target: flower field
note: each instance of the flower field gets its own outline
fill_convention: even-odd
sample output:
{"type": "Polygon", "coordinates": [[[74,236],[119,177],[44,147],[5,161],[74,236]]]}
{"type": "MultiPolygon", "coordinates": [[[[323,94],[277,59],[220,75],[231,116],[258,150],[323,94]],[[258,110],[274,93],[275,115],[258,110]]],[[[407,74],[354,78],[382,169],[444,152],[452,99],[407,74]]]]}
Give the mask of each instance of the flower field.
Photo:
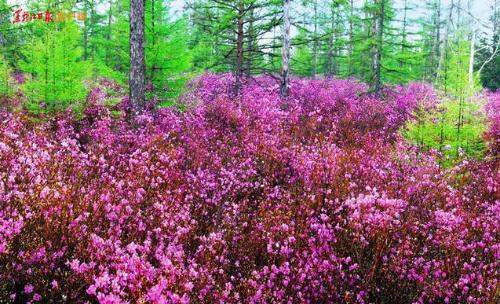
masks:
{"type": "Polygon", "coordinates": [[[488,95],[487,155],[481,160],[465,159],[452,167],[440,166],[438,151],[424,151],[405,141],[400,132],[418,109],[433,109],[440,101],[430,86],[419,84],[387,88],[377,97],[369,93],[367,85],[351,80],[292,80],[290,97],[282,101],[275,80],[265,77],[247,79],[240,98],[231,98],[233,76],[207,74],[193,81],[182,97],[180,106],[154,110],[153,104],[142,115],[128,116],[127,98],[111,106],[108,101],[122,89],[105,80],[88,95],[89,106],[80,120],[67,113],[37,123],[25,112],[7,110],[7,101],[0,112],[0,296],[8,302],[82,303],[499,303],[500,217],[499,181],[500,93],[488,95]]]}

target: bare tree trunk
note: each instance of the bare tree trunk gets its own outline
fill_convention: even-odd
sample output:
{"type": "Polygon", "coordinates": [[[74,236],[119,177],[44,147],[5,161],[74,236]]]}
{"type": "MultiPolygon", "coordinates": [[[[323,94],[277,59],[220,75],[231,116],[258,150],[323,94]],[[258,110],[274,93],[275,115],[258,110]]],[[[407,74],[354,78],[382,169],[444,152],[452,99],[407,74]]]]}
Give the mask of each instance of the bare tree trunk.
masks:
{"type": "Polygon", "coordinates": [[[244,37],[244,4],[243,0],[240,0],[238,4],[238,9],[237,32],[237,42],[236,49],[237,53],[236,56],[236,75],[234,90],[235,95],[239,95],[241,91],[243,71],[243,59],[244,37]]]}
{"type": "Polygon", "coordinates": [[[475,49],[475,43],[476,33],[473,29],[472,33],[470,49],[469,68],[469,87],[471,96],[474,88],[474,69],[475,49]]]}
{"type": "Polygon", "coordinates": [[[500,15],[499,7],[498,2],[499,1],[495,0],[492,7],[493,15],[492,21],[493,23],[493,28],[492,51],[491,56],[488,57],[482,64],[478,70],[478,74],[481,74],[483,70],[500,52],[500,31],[498,27],[499,26],[499,22],[498,18],[500,15]]]}
{"type": "Polygon", "coordinates": [[[282,75],[280,91],[282,97],[287,97],[289,93],[289,71],[290,49],[290,4],[291,0],[283,0],[283,35],[282,58],[282,75]]]}
{"type": "Polygon", "coordinates": [[[130,5],[130,73],[129,78],[130,96],[130,100],[136,111],[142,109],[145,103],[145,69],[144,46],[144,0],[131,0],[130,5]]]}

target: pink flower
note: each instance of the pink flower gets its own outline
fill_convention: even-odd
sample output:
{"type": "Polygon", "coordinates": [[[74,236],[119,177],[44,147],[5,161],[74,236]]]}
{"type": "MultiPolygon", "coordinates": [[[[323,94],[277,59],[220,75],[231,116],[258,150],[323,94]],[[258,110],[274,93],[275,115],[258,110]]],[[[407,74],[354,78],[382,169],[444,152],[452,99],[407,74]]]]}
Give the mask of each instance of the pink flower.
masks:
{"type": "Polygon", "coordinates": [[[34,288],[32,285],[28,284],[29,285],[25,285],[24,290],[25,293],[28,294],[33,292],[34,288]]]}

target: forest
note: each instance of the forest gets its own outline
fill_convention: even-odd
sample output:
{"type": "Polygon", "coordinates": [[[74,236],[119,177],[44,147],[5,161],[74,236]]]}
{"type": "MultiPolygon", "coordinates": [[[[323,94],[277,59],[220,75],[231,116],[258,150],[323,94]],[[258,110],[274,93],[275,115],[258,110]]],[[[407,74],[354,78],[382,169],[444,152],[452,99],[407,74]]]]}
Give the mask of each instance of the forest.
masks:
{"type": "Polygon", "coordinates": [[[0,0],[0,303],[412,303],[463,303],[492,304],[500,301],[500,1],[494,0],[0,0]]]}

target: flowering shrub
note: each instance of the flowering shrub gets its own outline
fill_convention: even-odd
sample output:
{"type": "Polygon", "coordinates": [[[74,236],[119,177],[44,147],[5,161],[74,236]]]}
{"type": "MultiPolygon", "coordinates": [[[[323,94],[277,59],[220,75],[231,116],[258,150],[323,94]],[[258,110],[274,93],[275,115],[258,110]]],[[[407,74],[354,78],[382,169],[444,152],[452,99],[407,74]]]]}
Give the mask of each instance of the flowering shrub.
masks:
{"type": "Polygon", "coordinates": [[[490,142],[490,151],[492,155],[499,155],[500,151],[500,92],[496,91],[495,93],[490,93],[488,97],[488,102],[486,106],[486,110],[490,123],[490,127],[486,135],[490,142]]]}
{"type": "Polygon", "coordinates": [[[446,170],[440,169],[432,152],[423,152],[405,143],[397,133],[416,108],[434,106],[429,89],[419,86],[388,89],[381,99],[369,95],[365,85],[351,80],[293,80],[289,99],[281,101],[276,83],[269,78],[248,79],[240,98],[231,98],[232,75],[206,75],[194,81],[181,100],[183,111],[172,108],[146,111],[134,117],[125,117],[128,100],[110,109],[106,104],[110,95],[103,88],[92,90],[84,119],[76,120],[67,113],[35,125],[22,113],[0,112],[0,207],[0,298],[19,302],[182,303],[270,303],[383,303],[493,303],[498,301],[499,233],[498,167],[492,162],[466,162],[446,170]]]}

